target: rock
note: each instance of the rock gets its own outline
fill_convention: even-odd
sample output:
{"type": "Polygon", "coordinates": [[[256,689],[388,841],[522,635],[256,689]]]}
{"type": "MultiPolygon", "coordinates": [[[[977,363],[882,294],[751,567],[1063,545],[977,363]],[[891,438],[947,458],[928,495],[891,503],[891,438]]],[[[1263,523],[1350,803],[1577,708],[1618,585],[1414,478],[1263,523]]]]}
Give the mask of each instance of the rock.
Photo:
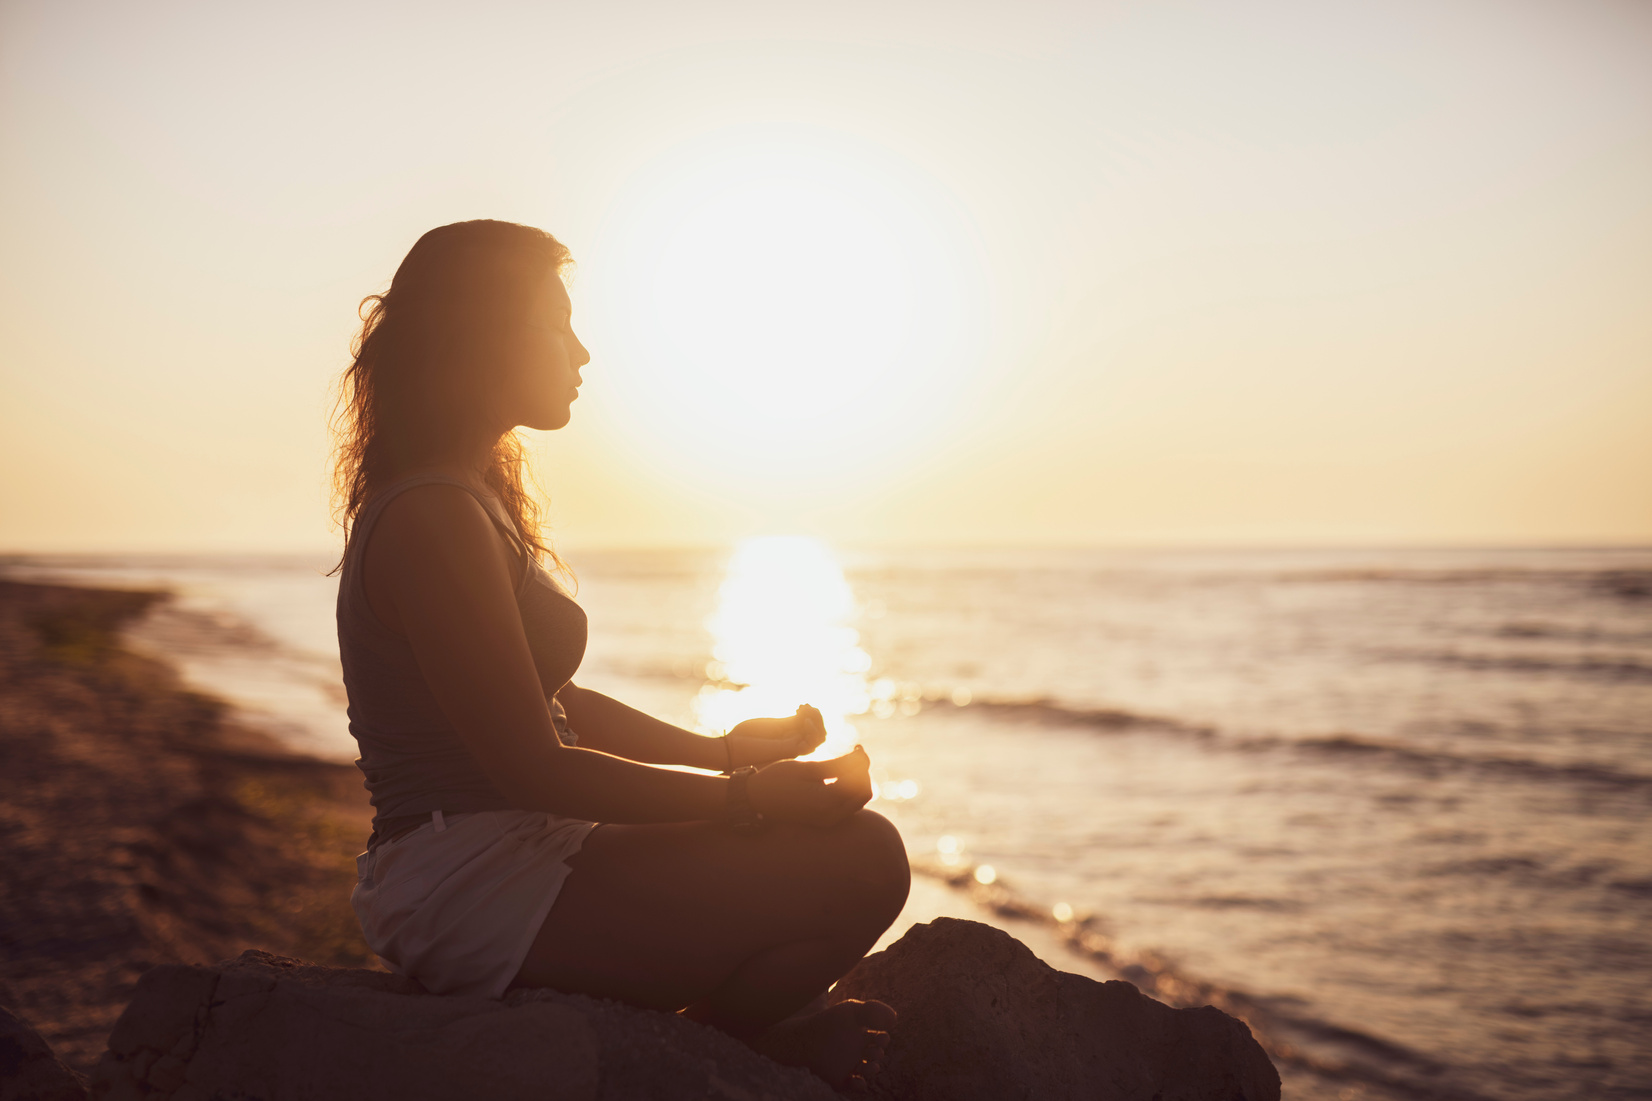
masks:
{"type": "Polygon", "coordinates": [[[378,972],[315,966],[254,950],[218,967],[163,966],[147,972],[117,1025],[92,1083],[92,1097],[101,1099],[287,1101],[335,1098],[428,1101],[481,1098],[491,1101],[615,1101],[642,1098],[748,1101],[836,1101],[838,1095],[808,1072],[779,1066],[720,1032],[679,1017],[551,991],[520,992],[503,1001],[427,994],[411,980],[378,972]]]}
{"type": "Polygon", "coordinates": [[[0,1101],[85,1101],[88,1092],[81,1079],[58,1059],[49,1046],[29,1025],[6,1010],[0,1007],[0,1101]]]}
{"type": "Polygon", "coordinates": [[[886,950],[866,958],[833,989],[832,999],[854,998],[883,1000],[900,1013],[882,1073],[872,1084],[871,1096],[909,1101],[1001,1101],[1016,1099],[1111,1101],[1279,1101],[1281,1080],[1268,1057],[1243,1023],[1212,1007],[1174,1009],[1145,996],[1128,982],[1102,982],[1054,970],[1008,934],[984,924],[944,917],[913,928],[886,950]]]}
{"type": "MultiPolygon", "coordinates": [[[[716,1030],[667,1014],[551,991],[521,991],[502,1001],[426,994],[413,980],[372,971],[319,967],[255,950],[217,967],[164,966],[148,971],[115,1028],[92,1085],[92,1097],[112,1101],[209,1101],[296,1101],[323,1098],[411,1101],[484,1098],[494,1101],[629,1101],[634,1098],[742,1101],[833,1101],[839,1096],[807,1072],[777,1065],[716,1030]]],[[[874,1096],[905,1101],[952,1101],[1085,1098],[1089,1101],[1279,1101],[1280,1078],[1243,1023],[1211,1007],[1173,1010],[1123,982],[1102,983],[1052,969],[1006,933],[978,923],[943,918],[914,928],[886,951],[867,958],[834,989],[832,997],[878,998],[901,1013],[874,1096]]],[[[5,1094],[10,1098],[58,1098],[59,1094],[5,1094]]]]}

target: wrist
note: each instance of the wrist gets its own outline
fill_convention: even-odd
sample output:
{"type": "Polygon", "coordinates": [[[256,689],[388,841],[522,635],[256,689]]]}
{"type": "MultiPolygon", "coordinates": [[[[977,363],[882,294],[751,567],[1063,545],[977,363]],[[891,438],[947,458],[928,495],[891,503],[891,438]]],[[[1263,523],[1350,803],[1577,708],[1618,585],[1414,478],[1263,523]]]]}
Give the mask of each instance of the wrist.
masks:
{"type": "Polygon", "coordinates": [[[699,734],[694,737],[695,750],[678,763],[715,773],[726,775],[739,765],[733,762],[732,747],[727,740],[727,735],[709,735],[699,734]]]}
{"type": "Polygon", "coordinates": [[[726,819],[735,832],[745,834],[761,832],[767,825],[764,815],[758,811],[752,800],[751,781],[757,773],[755,768],[748,765],[735,769],[727,778],[727,790],[726,819]]]}

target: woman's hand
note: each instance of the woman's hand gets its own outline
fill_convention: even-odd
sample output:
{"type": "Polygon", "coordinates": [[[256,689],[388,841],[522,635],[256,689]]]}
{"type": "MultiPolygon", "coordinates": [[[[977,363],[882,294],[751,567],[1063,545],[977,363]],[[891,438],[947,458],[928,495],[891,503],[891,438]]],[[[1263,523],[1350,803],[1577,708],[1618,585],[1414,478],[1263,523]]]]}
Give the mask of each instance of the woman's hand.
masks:
{"type": "Polygon", "coordinates": [[[777,762],[758,771],[750,781],[749,794],[753,807],[767,819],[817,826],[831,826],[853,814],[869,801],[872,794],[868,756],[862,747],[857,746],[847,755],[826,761],[810,762],[790,760],[777,762]]]}
{"type": "Polygon", "coordinates": [[[729,754],[734,767],[749,765],[759,766],[805,755],[819,746],[825,739],[826,733],[820,711],[805,703],[791,717],[750,719],[736,725],[727,733],[729,754]]]}

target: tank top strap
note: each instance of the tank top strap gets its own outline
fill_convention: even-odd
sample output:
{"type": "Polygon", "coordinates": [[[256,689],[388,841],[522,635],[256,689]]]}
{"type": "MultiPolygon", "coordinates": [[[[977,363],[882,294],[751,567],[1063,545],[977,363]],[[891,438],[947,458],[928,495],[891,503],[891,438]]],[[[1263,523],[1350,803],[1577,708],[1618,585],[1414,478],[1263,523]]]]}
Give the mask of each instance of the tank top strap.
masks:
{"type": "Polygon", "coordinates": [[[352,597],[365,601],[365,591],[362,587],[361,566],[368,539],[386,507],[397,497],[409,490],[427,485],[440,484],[451,485],[464,490],[478,502],[515,552],[522,567],[522,574],[517,586],[518,592],[524,587],[534,572],[535,560],[515,528],[498,503],[461,480],[437,472],[426,472],[407,476],[391,484],[373,496],[357,517],[352,527],[346,550],[342,582],[351,592],[352,597]]]}

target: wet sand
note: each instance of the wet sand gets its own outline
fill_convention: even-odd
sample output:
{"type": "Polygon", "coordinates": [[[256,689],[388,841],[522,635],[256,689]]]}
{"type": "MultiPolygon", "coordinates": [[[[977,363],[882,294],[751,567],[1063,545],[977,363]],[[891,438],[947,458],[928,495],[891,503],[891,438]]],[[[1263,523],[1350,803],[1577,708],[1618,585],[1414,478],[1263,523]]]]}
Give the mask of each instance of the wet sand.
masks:
{"type": "Polygon", "coordinates": [[[263,735],[238,727],[222,703],[184,688],[169,665],[122,649],[119,629],[165,596],[0,581],[0,896],[0,1003],[36,1028],[70,1066],[89,1073],[142,972],[161,963],[212,964],[252,946],[340,966],[375,966],[348,906],[355,861],[368,833],[371,811],[356,768],[294,755],[263,735]]]}

